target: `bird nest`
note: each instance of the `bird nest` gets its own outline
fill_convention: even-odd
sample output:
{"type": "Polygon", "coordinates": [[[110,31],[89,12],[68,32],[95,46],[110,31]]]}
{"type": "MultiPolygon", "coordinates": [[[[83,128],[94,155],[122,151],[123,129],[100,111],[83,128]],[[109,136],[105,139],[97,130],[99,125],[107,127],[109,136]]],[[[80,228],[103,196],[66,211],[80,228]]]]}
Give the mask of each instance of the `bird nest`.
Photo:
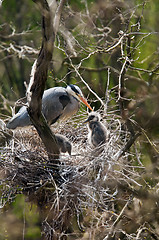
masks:
{"type": "Polygon", "coordinates": [[[28,201],[36,203],[40,210],[42,217],[43,233],[46,239],[65,239],[65,237],[74,234],[74,239],[87,239],[86,234],[93,234],[97,238],[102,239],[107,235],[112,234],[114,221],[118,218],[115,212],[116,201],[121,202],[121,207],[129,200],[130,196],[124,186],[141,186],[139,182],[139,176],[142,166],[138,166],[134,165],[135,153],[122,152],[131,134],[126,130],[122,131],[122,123],[116,115],[106,115],[102,112],[103,125],[106,125],[109,132],[107,142],[99,149],[94,149],[88,143],[87,136],[88,132],[87,125],[83,123],[87,116],[86,112],[82,111],[77,115],[67,122],[53,125],[52,128],[54,133],[63,134],[72,144],[72,154],[64,153],[60,153],[60,164],[59,171],[55,171],[52,163],[48,161],[47,153],[42,142],[33,126],[19,130],[15,130],[11,138],[1,150],[0,162],[1,182],[1,208],[7,203],[13,201],[17,194],[25,194],[28,201]],[[76,222],[76,226],[73,226],[73,222],[76,222]]]}

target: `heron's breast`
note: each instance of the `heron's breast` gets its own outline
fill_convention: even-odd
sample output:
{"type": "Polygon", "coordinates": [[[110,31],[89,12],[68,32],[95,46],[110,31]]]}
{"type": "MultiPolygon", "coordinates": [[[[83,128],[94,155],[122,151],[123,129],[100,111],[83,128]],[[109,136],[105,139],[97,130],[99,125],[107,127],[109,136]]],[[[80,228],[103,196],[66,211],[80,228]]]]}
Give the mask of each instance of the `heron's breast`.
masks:
{"type": "Polygon", "coordinates": [[[80,107],[80,105],[79,101],[72,97],[71,96],[70,101],[65,108],[64,107],[63,113],[61,117],[64,119],[68,119],[69,118],[73,115],[77,113],[80,107]]]}

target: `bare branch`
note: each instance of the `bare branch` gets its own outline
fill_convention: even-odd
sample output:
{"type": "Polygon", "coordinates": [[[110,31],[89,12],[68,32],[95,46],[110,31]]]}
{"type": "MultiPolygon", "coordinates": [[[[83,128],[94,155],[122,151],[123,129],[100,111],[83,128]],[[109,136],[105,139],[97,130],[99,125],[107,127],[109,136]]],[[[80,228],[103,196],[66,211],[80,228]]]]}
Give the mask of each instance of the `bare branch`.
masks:
{"type": "Polygon", "coordinates": [[[63,7],[65,0],[61,0],[55,14],[53,27],[54,29],[54,33],[56,37],[56,35],[59,27],[60,19],[63,7]]]}
{"type": "Polygon", "coordinates": [[[73,64],[71,59],[69,58],[72,68],[73,68],[78,76],[88,89],[100,102],[103,107],[105,105],[101,98],[91,89],[89,85],[83,78],[79,72],[77,67],[73,64]]]}
{"type": "Polygon", "coordinates": [[[113,223],[110,230],[108,234],[103,240],[107,240],[112,239],[113,232],[115,228],[115,227],[120,220],[123,215],[125,210],[132,201],[133,197],[133,195],[131,195],[126,203],[122,209],[120,213],[116,219],[113,223]]]}
{"type": "Polygon", "coordinates": [[[104,106],[106,114],[107,114],[109,99],[109,91],[110,77],[110,68],[108,68],[108,73],[107,82],[107,86],[105,96],[105,106],[104,106]]]}
{"type": "Polygon", "coordinates": [[[41,49],[38,58],[34,63],[32,68],[30,81],[27,92],[27,97],[29,106],[28,108],[28,112],[30,116],[32,122],[36,128],[47,150],[48,154],[50,160],[53,160],[53,163],[58,164],[59,162],[58,158],[59,152],[55,137],[48,125],[41,111],[42,105],[42,96],[44,91],[45,83],[47,79],[48,69],[49,64],[52,58],[53,48],[55,39],[55,35],[57,31],[58,26],[63,4],[63,0],[60,5],[57,12],[55,24],[56,29],[53,29],[52,23],[52,19],[47,1],[45,0],[34,0],[38,5],[41,11],[42,15],[42,20],[43,40],[41,49]]]}

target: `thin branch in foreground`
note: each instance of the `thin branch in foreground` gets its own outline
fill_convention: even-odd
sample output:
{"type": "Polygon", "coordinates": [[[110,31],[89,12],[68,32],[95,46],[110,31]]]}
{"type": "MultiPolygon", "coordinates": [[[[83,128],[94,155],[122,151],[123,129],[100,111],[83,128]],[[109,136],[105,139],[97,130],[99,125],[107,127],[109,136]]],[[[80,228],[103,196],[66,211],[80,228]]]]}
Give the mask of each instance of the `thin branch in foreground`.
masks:
{"type": "Polygon", "coordinates": [[[110,77],[110,68],[108,68],[108,72],[107,83],[105,97],[106,101],[105,99],[105,106],[104,107],[106,115],[108,110],[109,96],[109,91],[110,77]]]}
{"type": "Polygon", "coordinates": [[[55,36],[56,36],[59,26],[61,14],[63,9],[63,7],[65,0],[61,0],[55,14],[53,28],[54,28],[54,32],[55,36]]]}
{"type": "Polygon", "coordinates": [[[141,134],[141,132],[137,132],[133,137],[130,137],[130,138],[126,144],[120,151],[121,152],[117,153],[117,159],[118,159],[122,156],[123,156],[125,152],[127,152],[134,143],[136,140],[141,134]]]}
{"type": "Polygon", "coordinates": [[[83,78],[79,72],[77,67],[75,66],[74,65],[72,62],[71,58],[68,56],[69,59],[72,67],[75,71],[77,75],[78,75],[81,80],[92,94],[99,100],[102,106],[106,106],[105,105],[102,99],[91,89],[89,85],[83,78]]]}
{"type": "Polygon", "coordinates": [[[142,225],[138,230],[138,232],[136,236],[136,240],[140,240],[141,239],[140,234],[141,236],[142,232],[146,232],[145,231],[149,232],[152,238],[156,240],[158,240],[158,238],[157,234],[153,231],[152,227],[148,225],[148,227],[144,226],[146,225],[145,223],[143,227],[142,225]]]}

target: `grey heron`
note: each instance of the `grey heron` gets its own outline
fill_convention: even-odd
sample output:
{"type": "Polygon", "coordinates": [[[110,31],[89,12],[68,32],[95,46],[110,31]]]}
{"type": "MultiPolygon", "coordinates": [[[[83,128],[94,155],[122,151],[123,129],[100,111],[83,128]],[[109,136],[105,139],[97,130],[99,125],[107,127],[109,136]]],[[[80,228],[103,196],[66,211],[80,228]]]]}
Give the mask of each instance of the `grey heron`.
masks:
{"type": "MultiPolygon", "coordinates": [[[[43,95],[42,102],[42,111],[49,125],[50,125],[56,122],[57,120],[61,119],[65,120],[69,118],[78,111],[80,106],[80,102],[83,102],[92,112],[92,109],[84,97],[79,87],[71,84],[66,87],[56,87],[45,90],[43,95]]],[[[29,115],[27,111],[27,107],[23,105],[20,109],[9,121],[7,124],[7,128],[11,129],[15,129],[18,127],[23,127],[31,125],[31,121],[29,115]]]]}
{"type": "Polygon", "coordinates": [[[101,118],[100,114],[96,112],[90,112],[88,119],[83,123],[88,123],[88,127],[89,131],[88,136],[89,143],[90,143],[95,147],[97,147],[105,143],[107,139],[107,128],[100,122],[101,118]]]}

